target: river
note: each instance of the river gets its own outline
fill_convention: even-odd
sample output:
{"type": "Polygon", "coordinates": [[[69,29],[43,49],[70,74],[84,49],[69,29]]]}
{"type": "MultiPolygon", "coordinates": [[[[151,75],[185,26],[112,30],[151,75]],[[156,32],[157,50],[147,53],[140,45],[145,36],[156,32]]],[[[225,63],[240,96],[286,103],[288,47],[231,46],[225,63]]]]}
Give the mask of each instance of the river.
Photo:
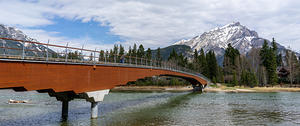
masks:
{"type": "Polygon", "coordinates": [[[54,98],[47,95],[49,94],[41,94],[33,91],[27,92],[15,92],[11,90],[0,90],[0,126],[17,125],[23,126],[42,125],[50,126],[67,125],[90,125],[94,126],[98,125],[117,126],[135,126],[146,125],[146,126],[169,125],[187,126],[198,125],[283,125],[287,126],[300,125],[300,93],[281,92],[277,93],[210,93],[172,92],[110,92],[100,104],[99,109],[100,117],[97,119],[90,119],[90,103],[83,100],[74,100],[69,103],[69,117],[67,121],[61,122],[61,103],[54,98]],[[30,100],[29,104],[7,104],[8,99],[25,100],[30,100]]]}

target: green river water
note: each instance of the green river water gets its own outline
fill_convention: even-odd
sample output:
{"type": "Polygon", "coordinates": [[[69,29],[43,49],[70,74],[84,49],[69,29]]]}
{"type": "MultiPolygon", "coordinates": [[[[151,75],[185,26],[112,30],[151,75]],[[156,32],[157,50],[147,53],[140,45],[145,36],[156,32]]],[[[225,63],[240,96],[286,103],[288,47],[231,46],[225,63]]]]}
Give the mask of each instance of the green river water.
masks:
{"type": "Polygon", "coordinates": [[[99,104],[99,111],[100,117],[97,119],[90,119],[90,103],[83,100],[74,100],[69,103],[69,117],[67,121],[61,122],[61,103],[54,98],[48,96],[48,94],[42,94],[35,92],[15,92],[11,90],[0,90],[0,126],[31,126],[35,125],[58,126],[62,125],[67,126],[79,125],[86,126],[95,126],[99,125],[108,126],[171,126],[186,126],[207,125],[212,126],[235,125],[281,125],[285,126],[300,125],[300,93],[281,92],[279,93],[207,93],[177,92],[111,92],[105,97],[104,101],[99,104]],[[7,104],[8,99],[21,100],[29,100],[30,104],[7,104]]]}

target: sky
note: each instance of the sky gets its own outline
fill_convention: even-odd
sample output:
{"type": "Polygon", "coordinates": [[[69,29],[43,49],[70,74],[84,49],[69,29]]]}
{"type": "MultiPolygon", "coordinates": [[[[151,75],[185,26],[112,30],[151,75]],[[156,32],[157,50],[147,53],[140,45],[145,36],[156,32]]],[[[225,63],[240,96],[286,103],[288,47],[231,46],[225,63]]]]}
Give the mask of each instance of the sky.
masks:
{"type": "Polygon", "coordinates": [[[12,26],[18,28],[31,37],[43,42],[45,42],[49,39],[50,43],[64,45],[69,42],[70,46],[80,46],[85,45],[85,47],[95,49],[109,49],[115,44],[121,44],[127,47],[134,43],[143,44],[145,48],[150,48],[165,47],[172,44],[181,39],[188,39],[201,34],[206,31],[234,22],[238,22],[252,30],[257,31],[259,36],[270,40],[273,36],[277,42],[296,51],[300,51],[300,0],[0,0],[0,23],[8,26],[12,26]]]}

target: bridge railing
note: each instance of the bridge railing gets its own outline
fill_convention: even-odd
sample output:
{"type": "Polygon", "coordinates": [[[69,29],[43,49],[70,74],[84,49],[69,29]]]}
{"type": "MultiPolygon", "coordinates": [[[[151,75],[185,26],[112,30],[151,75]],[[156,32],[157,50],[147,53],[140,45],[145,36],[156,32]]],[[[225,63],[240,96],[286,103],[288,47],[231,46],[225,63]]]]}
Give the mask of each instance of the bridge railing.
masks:
{"type": "Polygon", "coordinates": [[[163,69],[175,71],[182,72],[199,76],[209,81],[206,77],[199,73],[185,67],[179,65],[174,61],[167,61],[155,60],[150,57],[146,58],[145,56],[140,57],[136,54],[132,54],[126,53],[120,55],[113,52],[95,50],[80,48],[71,47],[66,44],[66,46],[56,45],[47,43],[43,43],[31,41],[19,40],[7,38],[0,38],[0,43],[2,39],[7,41],[2,41],[2,45],[0,45],[0,59],[12,59],[40,61],[51,62],[79,63],[90,64],[98,64],[119,65],[123,65],[135,67],[145,67],[149,68],[150,67],[154,69],[163,69]],[[52,51],[56,49],[58,51],[52,51]]]}

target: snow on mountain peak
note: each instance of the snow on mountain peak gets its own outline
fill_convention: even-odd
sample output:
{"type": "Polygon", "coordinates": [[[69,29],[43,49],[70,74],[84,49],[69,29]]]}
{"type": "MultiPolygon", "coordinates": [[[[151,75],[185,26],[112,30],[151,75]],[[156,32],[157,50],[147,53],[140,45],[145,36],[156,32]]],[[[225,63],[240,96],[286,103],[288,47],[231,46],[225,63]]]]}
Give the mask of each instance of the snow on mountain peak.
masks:
{"type": "MultiPolygon", "coordinates": [[[[48,48],[44,47],[46,46],[40,45],[29,43],[24,43],[17,41],[5,40],[1,39],[0,41],[0,45],[3,46],[13,48],[22,48],[23,44],[25,47],[25,49],[35,50],[37,51],[30,52],[26,52],[26,55],[38,55],[43,56],[46,49],[48,48]]],[[[20,30],[16,29],[18,28],[11,27],[1,24],[0,25],[0,37],[7,38],[15,39],[19,40],[30,41],[38,41],[35,39],[31,38],[26,35],[20,30]]],[[[21,53],[15,50],[5,50],[8,54],[14,54],[21,53]]],[[[47,51],[54,53],[54,51],[50,49],[47,51]]],[[[0,48],[0,52],[4,52],[4,51],[3,47],[1,50],[0,48]]]]}
{"type": "Polygon", "coordinates": [[[15,39],[21,40],[32,41],[36,41],[36,39],[33,39],[24,34],[21,30],[18,29],[13,27],[9,27],[5,25],[1,24],[0,25],[0,37],[10,38],[15,39]]]}
{"type": "Polygon", "coordinates": [[[182,40],[175,43],[175,44],[180,45],[186,45],[190,46],[193,50],[196,49],[199,51],[201,48],[206,52],[210,50],[214,50],[217,55],[223,55],[228,44],[231,43],[233,47],[238,49],[242,54],[245,54],[253,48],[255,48],[260,47],[263,43],[264,39],[263,38],[259,38],[257,32],[250,30],[245,26],[241,25],[240,22],[233,22],[222,27],[218,27],[207,32],[205,32],[201,35],[193,38],[189,40],[182,40]]]}

